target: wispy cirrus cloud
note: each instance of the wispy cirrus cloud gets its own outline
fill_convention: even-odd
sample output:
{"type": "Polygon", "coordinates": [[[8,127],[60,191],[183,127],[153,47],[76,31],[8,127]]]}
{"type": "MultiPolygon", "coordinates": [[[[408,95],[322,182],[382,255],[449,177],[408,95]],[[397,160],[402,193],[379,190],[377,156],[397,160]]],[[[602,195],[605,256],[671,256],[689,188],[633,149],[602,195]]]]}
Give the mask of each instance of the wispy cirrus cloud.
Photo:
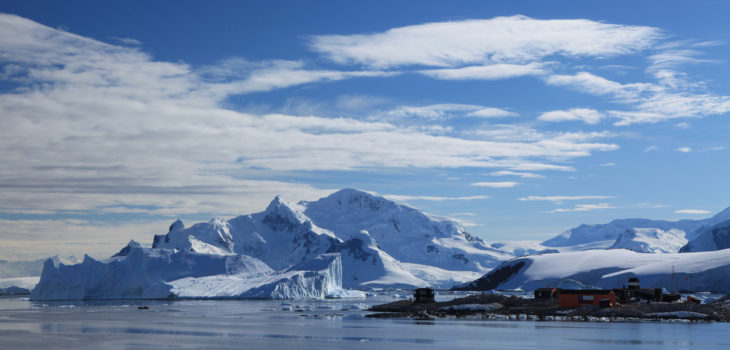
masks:
{"type": "Polygon", "coordinates": [[[433,104],[422,106],[400,106],[382,113],[387,117],[398,118],[414,117],[428,119],[441,119],[455,117],[492,118],[497,118],[517,116],[518,114],[501,108],[464,104],[433,104]]]}
{"type": "Polygon", "coordinates": [[[573,75],[552,75],[546,78],[546,84],[556,86],[567,86],[594,95],[604,95],[614,98],[618,101],[624,103],[638,102],[644,94],[653,91],[659,91],[660,88],[651,83],[628,83],[624,84],[607,79],[585,71],[579,72],[573,75]]]}
{"type": "Polygon", "coordinates": [[[445,201],[465,201],[486,199],[490,197],[484,195],[470,196],[453,197],[441,196],[427,196],[395,195],[384,195],[385,198],[395,201],[403,202],[414,201],[438,201],[436,202],[445,201]]]}
{"type": "Polygon", "coordinates": [[[543,113],[537,118],[540,120],[552,122],[575,121],[581,121],[587,124],[597,124],[603,118],[603,114],[593,109],[587,108],[575,108],[567,110],[557,110],[543,113]]]}
{"type": "Polygon", "coordinates": [[[515,176],[523,178],[544,178],[545,176],[538,174],[527,172],[519,172],[507,170],[500,170],[502,171],[497,171],[488,173],[487,175],[494,176],[515,176]]]}
{"type": "Polygon", "coordinates": [[[312,37],[309,44],[311,49],[338,63],[355,63],[377,68],[385,68],[412,65],[443,67],[453,67],[466,65],[503,63],[520,64],[540,61],[544,58],[553,55],[573,57],[605,57],[626,54],[646,49],[662,37],[660,30],[652,27],[609,24],[584,19],[566,20],[543,20],[520,16],[486,19],[431,23],[395,28],[380,33],[348,35],[324,35],[312,37]]]}
{"type": "MultiPolygon", "coordinates": [[[[545,77],[547,85],[569,87],[593,95],[610,97],[612,101],[630,108],[622,110],[618,109],[604,111],[605,117],[618,119],[615,126],[625,126],[641,123],[655,123],[680,118],[700,118],[713,115],[721,115],[730,112],[730,96],[720,95],[707,91],[704,82],[692,80],[684,73],[676,69],[682,65],[715,63],[714,60],[695,58],[702,53],[693,49],[672,49],[648,57],[650,64],[646,71],[654,78],[652,82],[619,83],[585,71],[574,74],[556,74],[545,77]]],[[[577,119],[577,117],[562,113],[555,115],[555,119],[564,120],[568,118],[577,119]]]]}
{"type": "Polygon", "coordinates": [[[611,209],[616,208],[607,203],[600,203],[598,204],[578,204],[571,208],[558,208],[548,212],[550,213],[573,212],[584,212],[598,210],[611,209]]]}
{"type": "Polygon", "coordinates": [[[497,182],[478,182],[472,183],[469,185],[479,187],[498,188],[506,188],[513,187],[519,185],[519,183],[510,181],[501,181],[497,182]]]}
{"type": "Polygon", "coordinates": [[[520,77],[523,76],[536,76],[545,74],[549,71],[545,64],[532,62],[528,64],[514,64],[500,63],[477,66],[471,66],[456,68],[432,69],[419,71],[420,74],[438,79],[447,80],[496,80],[520,77]]]}
{"type": "Polygon", "coordinates": [[[698,209],[683,209],[679,210],[676,210],[675,213],[680,214],[700,215],[706,215],[711,213],[712,212],[708,210],[698,209]]]}
{"type": "Polygon", "coordinates": [[[111,39],[120,44],[130,46],[137,46],[142,45],[142,42],[138,40],[133,38],[119,37],[111,37],[111,39]]]}
{"type": "Polygon", "coordinates": [[[532,195],[528,196],[519,198],[520,201],[549,201],[553,202],[557,204],[561,203],[565,201],[588,200],[595,199],[608,199],[613,198],[612,196],[592,195],[567,196],[537,196],[532,195]]]}
{"type": "MultiPolygon", "coordinates": [[[[115,208],[146,206],[153,215],[207,212],[223,215],[260,210],[272,196],[281,193],[292,199],[314,199],[329,192],[307,184],[245,177],[252,170],[263,172],[349,170],[408,167],[485,167],[516,171],[575,170],[557,161],[617,149],[617,145],[595,141],[601,134],[547,133],[528,131],[533,137],[523,137],[517,132],[495,135],[435,136],[418,129],[381,121],[274,114],[254,114],[228,109],[222,101],[229,96],[303,84],[385,74],[378,71],[338,71],[314,69],[299,61],[248,62],[244,60],[223,61],[219,66],[194,68],[184,63],[157,61],[139,49],[112,45],[58,30],[12,15],[0,15],[0,62],[13,67],[9,80],[19,88],[0,95],[0,156],[3,200],[0,211],[11,212],[87,211],[120,210],[115,208]]],[[[481,118],[512,116],[512,111],[483,106],[470,106],[459,113],[481,118]]]]}

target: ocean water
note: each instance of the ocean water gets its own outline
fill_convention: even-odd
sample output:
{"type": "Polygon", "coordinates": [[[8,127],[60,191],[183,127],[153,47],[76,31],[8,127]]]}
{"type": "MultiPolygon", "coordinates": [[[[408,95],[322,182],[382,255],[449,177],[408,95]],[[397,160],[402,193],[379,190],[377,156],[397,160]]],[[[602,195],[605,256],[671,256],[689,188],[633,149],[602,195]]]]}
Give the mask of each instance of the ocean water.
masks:
{"type": "Polygon", "coordinates": [[[136,301],[35,303],[19,298],[2,298],[0,302],[0,349],[389,349],[693,349],[730,349],[730,324],[721,323],[597,322],[500,321],[492,320],[451,320],[419,321],[399,319],[369,319],[361,307],[388,302],[393,298],[371,298],[364,300],[288,301],[249,300],[186,301],[136,301]],[[137,309],[144,304],[150,309],[137,309]]]}

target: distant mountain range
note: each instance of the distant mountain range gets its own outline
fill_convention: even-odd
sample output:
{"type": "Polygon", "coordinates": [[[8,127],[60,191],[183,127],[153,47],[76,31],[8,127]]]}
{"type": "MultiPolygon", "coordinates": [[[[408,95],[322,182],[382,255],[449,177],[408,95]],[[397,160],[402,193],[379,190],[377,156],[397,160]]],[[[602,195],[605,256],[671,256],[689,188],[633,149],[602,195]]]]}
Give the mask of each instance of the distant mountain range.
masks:
{"type": "MultiPolygon", "coordinates": [[[[629,277],[640,277],[644,286],[654,288],[671,288],[674,284],[679,289],[722,292],[730,293],[730,246],[730,207],[709,219],[672,221],[641,219],[623,219],[597,225],[580,225],[540,244],[527,244],[533,251],[543,248],[551,248],[560,252],[556,254],[541,254],[521,257],[505,261],[487,274],[471,282],[456,286],[456,290],[520,289],[527,290],[558,285],[562,281],[575,281],[604,288],[615,288],[624,285],[629,277]]],[[[520,245],[513,242],[504,245],[513,249],[520,245]]]]}
{"type": "Polygon", "coordinates": [[[527,288],[557,283],[565,277],[586,283],[605,282],[608,275],[641,268],[644,264],[681,258],[676,252],[712,251],[730,247],[730,208],[709,219],[671,221],[640,219],[624,219],[598,225],[581,225],[543,242],[509,242],[489,244],[471,235],[456,221],[427,214],[376,195],[353,189],[343,189],[317,201],[290,203],[276,196],[263,212],[235,217],[229,220],[216,219],[186,227],[180,219],[172,223],[167,233],[155,236],[150,249],[133,242],[109,259],[101,261],[86,257],[81,264],[69,265],[56,261],[48,261],[33,295],[36,299],[166,297],[314,297],[326,295],[342,288],[359,289],[378,287],[427,287],[446,288],[456,285],[469,289],[516,287],[527,288]],[[562,273],[544,275],[543,263],[562,273]],[[563,263],[570,264],[575,269],[556,268],[563,263]]]}

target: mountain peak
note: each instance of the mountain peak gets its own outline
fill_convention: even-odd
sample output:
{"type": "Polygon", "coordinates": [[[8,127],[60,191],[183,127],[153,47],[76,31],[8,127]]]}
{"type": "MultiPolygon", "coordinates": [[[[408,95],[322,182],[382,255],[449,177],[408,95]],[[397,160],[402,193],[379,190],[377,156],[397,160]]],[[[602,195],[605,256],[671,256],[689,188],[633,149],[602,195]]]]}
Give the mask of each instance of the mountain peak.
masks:
{"type": "Polygon", "coordinates": [[[724,221],[730,219],[730,207],[728,207],[714,216],[713,215],[713,219],[715,219],[718,221],[724,221]]]}
{"type": "Polygon", "coordinates": [[[282,199],[281,196],[278,195],[270,202],[265,211],[268,213],[279,213],[283,211],[286,212],[295,212],[294,204],[288,202],[282,199]]]}
{"type": "Polygon", "coordinates": [[[396,203],[385,198],[361,190],[347,188],[335,192],[324,198],[312,203],[316,203],[316,206],[337,212],[348,211],[359,211],[376,212],[388,207],[396,207],[396,203]]]}
{"type": "Polygon", "coordinates": [[[264,221],[271,224],[276,223],[277,227],[284,224],[291,231],[292,225],[301,224],[308,224],[309,220],[303,215],[303,210],[299,205],[288,202],[284,200],[279,196],[276,196],[269,204],[264,212],[264,221]]]}
{"type": "Polygon", "coordinates": [[[181,230],[183,230],[185,227],[184,223],[179,219],[178,219],[172,223],[169,227],[169,232],[181,230]]]}

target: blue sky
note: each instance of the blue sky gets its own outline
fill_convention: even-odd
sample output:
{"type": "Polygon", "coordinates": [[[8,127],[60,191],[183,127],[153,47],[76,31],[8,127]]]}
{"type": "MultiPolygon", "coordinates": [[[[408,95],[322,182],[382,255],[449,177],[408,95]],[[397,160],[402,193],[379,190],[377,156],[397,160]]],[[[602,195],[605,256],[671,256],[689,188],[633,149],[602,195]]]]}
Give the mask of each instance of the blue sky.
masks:
{"type": "Polygon", "coordinates": [[[372,191],[436,215],[454,217],[487,242],[546,239],[580,223],[600,223],[623,217],[670,219],[707,217],[729,206],[728,117],[730,110],[730,26],[726,18],[730,5],[723,1],[615,1],[607,4],[579,1],[335,2],[218,1],[211,3],[186,1],[122,2],[76,1],[5,1],[0,4],[0,199],[0,259],[23,259],[58,254],[105,256],[132,238],[146,242],[178,216],[188,223],[260,211],[277,194],[291,201],[316,199],[342,187],[372,191]]]}

